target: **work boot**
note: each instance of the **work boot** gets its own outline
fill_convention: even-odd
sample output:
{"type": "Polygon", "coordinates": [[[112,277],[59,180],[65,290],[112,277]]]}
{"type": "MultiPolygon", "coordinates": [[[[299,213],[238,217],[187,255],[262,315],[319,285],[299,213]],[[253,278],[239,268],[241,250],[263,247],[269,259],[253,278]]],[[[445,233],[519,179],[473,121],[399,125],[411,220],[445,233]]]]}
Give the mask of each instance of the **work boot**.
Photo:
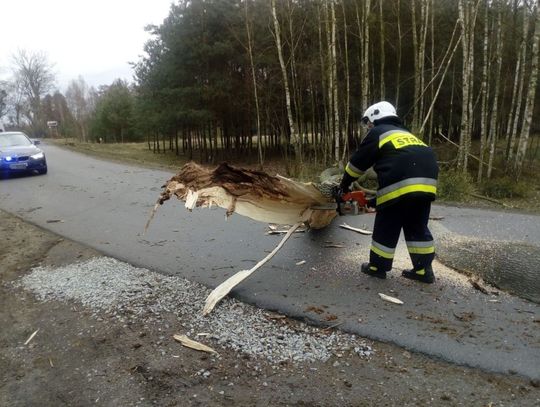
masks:
{"type": "Polygon", "coordinates": [[[410,269],[412,270],[406,270],[402,271],[402,276],[409,279],[414,280],[425,283],[430,284],[434,283],[435,277],[431,265],[429,265],[422,269],[418,270],[410,269]]]}
{"type": "Polygon", "coordinates": [[[378,270],[375,266],[371,266],[370,263],[363,263],[361,266],[361,272],[368,275],[372,277],[376,277],[382,279],[386,279],[386,271],[382,271],[378,270]]]}

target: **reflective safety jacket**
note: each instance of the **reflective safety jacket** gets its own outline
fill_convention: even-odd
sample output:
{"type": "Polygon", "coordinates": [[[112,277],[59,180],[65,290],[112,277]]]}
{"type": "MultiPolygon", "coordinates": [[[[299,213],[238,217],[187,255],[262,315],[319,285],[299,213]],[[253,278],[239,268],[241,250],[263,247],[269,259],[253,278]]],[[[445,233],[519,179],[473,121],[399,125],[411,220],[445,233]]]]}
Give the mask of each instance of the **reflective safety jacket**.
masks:
{"type": "Polygon", "coordinates": [[[368,133],[357,150],[352,156],[346,167],[341,187],[347,187],[365,171],[372,166],[377,174],[379,187],[377,191],[376,200],[377,210],[394,203],[407,196],[423,196],[431,200],[435,200],[437,188],[438,167],[435,155],[432,149],[402,126],[400,119],[392,117],[375,121],[375,125],[368,133]]]}

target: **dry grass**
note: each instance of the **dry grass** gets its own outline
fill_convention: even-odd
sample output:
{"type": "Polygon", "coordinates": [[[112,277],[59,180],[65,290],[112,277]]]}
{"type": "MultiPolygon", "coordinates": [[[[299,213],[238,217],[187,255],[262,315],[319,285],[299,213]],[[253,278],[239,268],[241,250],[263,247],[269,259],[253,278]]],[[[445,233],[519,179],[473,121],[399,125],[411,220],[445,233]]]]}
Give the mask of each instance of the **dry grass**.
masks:
{"type": "MultiPolygon", "coordinates": [[[[188,157],[183,155],[176,156],[174,152],[168,151],[160,153],[153,153],[145,142],[116,144],[112,143],[103,144],[91,143],[83,143],[70,139],[58,139],[48,141],[66,148],[93,156],[119,162],[125,162],[153,168],[166,169],[175,172],[188,161],[188,157]]],[[[499,199],[500,204],[473,197],[469,195],[461,196],[459,201],[468,205],[478,207],[505,209],[509,208],[535,213],[540,213],[540,179],[535,174],[539,165],[535,163],[534,168],[530,168],[523,174],[522,178],[530,187],[526,198],[509,198],[499,199]]],[[[302,181],[318,181],[318,176],[324,168],[316,163],[304,163],[300,173],[296,178],[302,181]]],[[[288,176],[286,167],[282,159],[276,158],[266,159],[263,171],[273,175],[277,174],[288,176]]],[[[258,165],[240,160],[235,160],[228,163],[251,169],[259,169],[258,165]]]]}
{"type": "MultiPolygon", "coordinates": [[[[52,143],[65,148],[92,156],[118,162],[123,162],[136,164],[152,168],[165,169],[177,171],[189,160],[188,156],[181,154],[177,156],[174,151],[165,150],[165,152],[155,153],[148,149],[148,145],[144,142],[132,143],[85,143],[71,139],[47,139],[47,142],[52,143]]],[[[287,175],[286,166],[278,159],[266,159],[264,167],[264,171],[270,174],[276,174],[287,175]]],[[[241,160],[229,161],[229,163],[251,169],[259,169],[257,164],[245,162],[241,160]]],[[[216,165],[208,164],[209,168],[216,165]]],[[[197,161],[197,155],[193,158],[197,161]]]]}
{"type": "Polygon", "coordinates": [[[177,170],[188,161],[183,155],[177,156],[172,152],[168,151],[165,153],[154,153],[148,149],[147,143],[106,143],[102,144],[96,143],[84,143],[70,139],[57,139],[53,140],[49,139],[47,141],[68,149],[97,157],[119,162],[124,162],[136,164],[154,168],[177,170]]]}

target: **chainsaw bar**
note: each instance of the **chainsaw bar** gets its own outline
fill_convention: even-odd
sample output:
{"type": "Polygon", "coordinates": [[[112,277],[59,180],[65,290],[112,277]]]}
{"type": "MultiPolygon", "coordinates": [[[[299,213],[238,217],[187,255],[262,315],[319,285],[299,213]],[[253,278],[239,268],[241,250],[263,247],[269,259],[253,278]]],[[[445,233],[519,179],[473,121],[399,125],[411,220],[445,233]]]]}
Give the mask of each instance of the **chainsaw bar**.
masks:
{"type": "Polygon", "coordinates": [[[315,210],[337,210],[337,204],[335,203],[329,203],[327,204],[314,206],[310,207],[310,209],[315,210]]]}

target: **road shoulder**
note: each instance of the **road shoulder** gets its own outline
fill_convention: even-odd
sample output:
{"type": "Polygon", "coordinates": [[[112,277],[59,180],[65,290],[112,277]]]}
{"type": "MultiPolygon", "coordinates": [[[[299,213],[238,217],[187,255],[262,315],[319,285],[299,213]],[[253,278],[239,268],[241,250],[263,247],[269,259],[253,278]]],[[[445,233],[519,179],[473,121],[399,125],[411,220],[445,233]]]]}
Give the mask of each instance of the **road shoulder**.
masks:
{"type": "MultiPolygon", "coordinates": [[[[85,261],[100,254],[95,251],[61,238],[0,211],[0,234],[7,237],[0,251],[0,322],[4,328],[0,333],[0,405],[113,405],[122,399],[122,405],[273,405],[277,404],[346,405],[398,404],[403,405],[490,405],[533,405],[538,402],[538,383],[510,375],[495,375],[442,362],[383,343],[373,343],[374,353],[368,358],[361,358],[350,349],[334,354],[326,361],[296,363],[292,360],[275,363],[210,343],[218,349],[219,357],[184,348],[172,339],[172,335],[182,332],[182,322],[172,313],[163,313],[158,320],[125,318],[98,313],[75,301],[40,301],[31,293],[13,285],[38,265],[53,268],[85,261]],[[30,336],[37,331],[36,335],[25,345],[30,336]]],[[[299,327],[300,322],[278,317],[275,334],[279,335],[280,323],[299,327]]]]}

